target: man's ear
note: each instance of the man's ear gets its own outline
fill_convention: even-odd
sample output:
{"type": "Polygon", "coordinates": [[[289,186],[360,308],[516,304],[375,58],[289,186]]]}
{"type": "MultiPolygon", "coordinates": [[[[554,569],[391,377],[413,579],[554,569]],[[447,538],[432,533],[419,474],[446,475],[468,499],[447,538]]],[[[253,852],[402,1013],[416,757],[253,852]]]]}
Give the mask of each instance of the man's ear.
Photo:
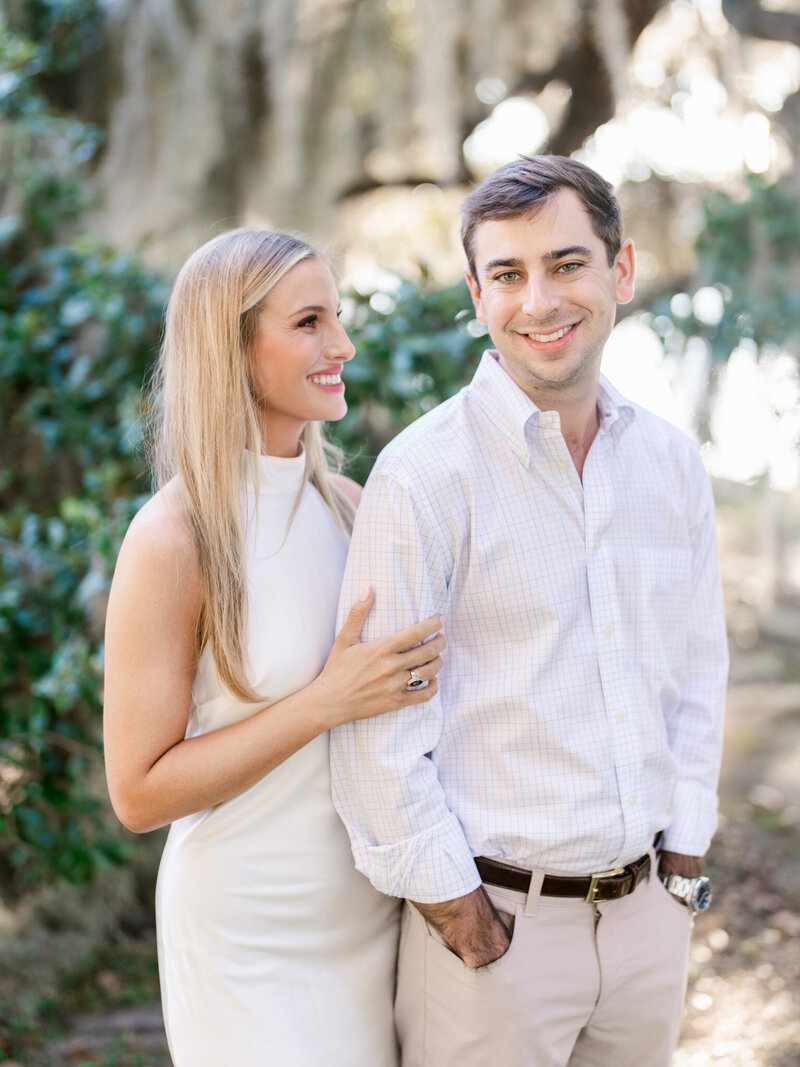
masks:
{"type": "Polygon", "coordinates": [[[479,285],[468,266],[464,268],[464,272],[470,291],[478,321],[486,325],[487,321],[482,295],[479,285]]]}
{"type": "Polygon", "coordinates": [[[633,297],[635,285],[635,252],[632,240],[626,239],[622,244],[616,258],[614,269],[616,273],[616,302],[622,304],[628,303],[633,297]]]}

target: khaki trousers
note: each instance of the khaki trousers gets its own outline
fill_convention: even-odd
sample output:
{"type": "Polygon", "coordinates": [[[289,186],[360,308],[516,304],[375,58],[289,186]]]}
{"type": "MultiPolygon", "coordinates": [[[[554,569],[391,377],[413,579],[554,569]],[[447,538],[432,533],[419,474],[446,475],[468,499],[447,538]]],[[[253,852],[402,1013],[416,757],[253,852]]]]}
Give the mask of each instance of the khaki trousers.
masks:
{"type": "Polygon", "coordinates": [[[490,898],[513,932],[510,950],[499,960],[477,971],[469,968],[447,947],[414,907],[406,903],[402,921],[395,1014],[405,1067],[666,1067],[677,1044],[686,989],[689,941],[694,918],[686,907],[670,896],[654,873],[634,893],[620,900],[592,905],[580,900],[538,896],[541,877],[534,874],[530,893],[525,894],[486,885],[490,898]]]}

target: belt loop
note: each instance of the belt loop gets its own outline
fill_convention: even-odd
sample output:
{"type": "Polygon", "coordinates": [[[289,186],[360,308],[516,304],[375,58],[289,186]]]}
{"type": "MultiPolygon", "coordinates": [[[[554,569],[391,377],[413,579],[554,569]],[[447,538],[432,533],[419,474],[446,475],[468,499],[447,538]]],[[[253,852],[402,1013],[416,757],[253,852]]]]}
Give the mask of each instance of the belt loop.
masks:
{"type": "Polygon", "coordinates": [[[661,835],[661,831],[657,836],[656,840],[647,853],[650,858],[650,866],[647,872],[645,880],[649,882],[652,876],[658,877],[659,861],[658,842],[661,835]]]}
{"type": "Polygon", "coordinates": [[[531,874],[530,883],[526,899],[524,910],[525,917],[532,917],[536,915],[538,904],[545,875],[543,871],[532,870],[531,874]]]}

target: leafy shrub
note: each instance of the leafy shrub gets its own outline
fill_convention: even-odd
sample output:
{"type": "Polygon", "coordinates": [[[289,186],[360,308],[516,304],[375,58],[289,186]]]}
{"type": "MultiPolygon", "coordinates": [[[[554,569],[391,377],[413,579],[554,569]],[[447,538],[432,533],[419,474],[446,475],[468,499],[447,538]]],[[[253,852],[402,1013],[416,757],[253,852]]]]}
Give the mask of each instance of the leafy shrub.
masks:
{"type": "Polygon", "coordinates": [[[113,561],[136,498],[147,486],[138,452],[138,393],[159,337],[166,286],[134,261],[77,234],[87,201],[83,189],[86,165],[99,139],[89,127],[54,113],[39,88],[64,74],[82,55],[80,22],[94,5],[87,3],[34,3],[20,7],[41,42],[0,29],[0,300],[0,677],[0,890],[10,900],[31,886],[61,876],[75,882],[86,881],[98,867],[123,858],[122,841],[104,826],[105,812],[93,784],[98,764],[103,605],[113,561]]]}
{"type": "Polygon", "coordinates": [[[0,596],[0,675],[3,679],[3,705],[0,714],[0,882],[5,897],[12,897],[34,885],[62,876],[75,883],[87,880],[98,867],[124,858],[124,846],[103,828],[103,807],[89,786],[97,759],[100,663],[99,632],[103,588],[114,549],[106,517],[95,502],[65,498],[57,515],[20,514],[15,523],[4,519],[0,525],[2,592],[0,596]]]}

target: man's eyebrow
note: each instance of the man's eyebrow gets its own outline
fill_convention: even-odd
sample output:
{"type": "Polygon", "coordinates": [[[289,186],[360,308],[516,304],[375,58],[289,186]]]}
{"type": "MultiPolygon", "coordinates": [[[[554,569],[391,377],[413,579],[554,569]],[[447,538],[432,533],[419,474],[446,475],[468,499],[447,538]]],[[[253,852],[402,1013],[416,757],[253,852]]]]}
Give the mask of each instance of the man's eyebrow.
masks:
{"type": "Polygon", "coordinates": [[[576,245],[560,249],[553,250],[542,257],[544,262],[554,262],[567,257],[576,255],[590,259],[592,255],[591,250],[583,246],[576,245]]]}
{"type": "Polygon", "coordinates": [[[488,274],[501,267],[507,269],[517,269],[523,267],[524,264],[522,259],[515,257],[498,257],[489,261],[483,266],[482,271],[484,274],[488,274]]]}

